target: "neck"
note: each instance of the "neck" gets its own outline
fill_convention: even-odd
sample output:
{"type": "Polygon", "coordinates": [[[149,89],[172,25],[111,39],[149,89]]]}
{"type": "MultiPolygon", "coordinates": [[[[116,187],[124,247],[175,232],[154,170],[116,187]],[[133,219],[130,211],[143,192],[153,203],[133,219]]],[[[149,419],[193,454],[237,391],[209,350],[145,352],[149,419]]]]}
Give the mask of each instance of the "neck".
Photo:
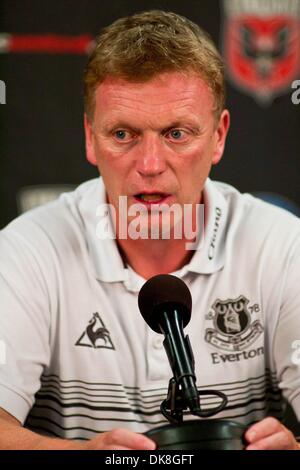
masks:
{"type": "Polygon", "coordinates": [[[117,240],[119,248],[122,254],[124,261],[128,263],[134,270],[137,273],[145,279],[148,279],[157,274],[166,274],[180,269],[189,262],[193,255],[194,251],[186,249],[186,240],[139,240],[121,239],[117,240]]]}
{"type": "MultiPolygon", "coordinates": [[[[202,234],[204,227],[204,214],[201,210],[200,213],[198,204],[193,204],[186,220],[183,217],[179,230],[175,237],[175,232],[174,225],[171,231],[172,235],[168,238],[142,238],[133,239],[132,237],[119,236],[120,230],[119,217],[118,210],[116,210],[116,220],[115,231],[118,247],[124,261],[128,264],[141,276],[146,280],[158,274],[167,274],[179,270],[190,261],[194,253],[193,245],[197,237],[202,234]]],[[[201,194],[201,203],[204,197],[201,194]]]]}

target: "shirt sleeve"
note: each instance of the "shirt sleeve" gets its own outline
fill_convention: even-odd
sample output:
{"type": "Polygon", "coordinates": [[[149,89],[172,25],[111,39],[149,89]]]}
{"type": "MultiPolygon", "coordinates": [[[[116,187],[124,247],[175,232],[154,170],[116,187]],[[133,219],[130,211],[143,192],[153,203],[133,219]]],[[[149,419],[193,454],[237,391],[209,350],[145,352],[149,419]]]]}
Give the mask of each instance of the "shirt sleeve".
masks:
{"type": "Polygon", "coordinates": [[[0,232],[0,344],[1,348],[0,361],[0,407],[7,411],[23,424],[34,403],[34,397],[40,386],[40,378],[45,366],[49,364],[50,358],[49,333],[50,329],[50,312],[46,281],[35,244],[30,238],[30,228],[24,233],[14,229],[14,225],[8,227],[0,232]]]}
{"type": "Polygon", "coordinates": [[[300,422],[300,286],[300,233],[295,242],[295,246],[290,256],[284,280],[282,298],[277,326],[273,346],[273,352],[280,386],[286,399],[289,401],[300,422]]]}

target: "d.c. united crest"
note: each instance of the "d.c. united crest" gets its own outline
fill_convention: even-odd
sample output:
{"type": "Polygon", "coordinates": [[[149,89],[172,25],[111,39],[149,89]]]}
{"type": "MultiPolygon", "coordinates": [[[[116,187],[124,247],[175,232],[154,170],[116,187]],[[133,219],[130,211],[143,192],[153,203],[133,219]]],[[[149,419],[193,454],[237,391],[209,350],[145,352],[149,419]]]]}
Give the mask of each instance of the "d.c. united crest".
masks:
{"type": "Polygon", "coordinates": [[[224,9],[223,44],[223,52],[229,79],[236,86],[254,97],[258,103],[266,105],[271,103],[275,97],[291,90],[291,83],[299,76],[300,68],[300,0],[223,0],[224,9]]]}
{"type": "Polygon", "coordinates": [[[254,342],[263,330],[263,328],[259,320],[251,321],[251,316],[247,308],[248,300],[242,295],[235,299],[229,299],[224,301],[217,299],[212,307],[214,313],[209,316],[213,323],[213,328],[207,328],[205,332],[205,340],[220,349],[228,351],[240,351],[245,349],[254,342]]]}

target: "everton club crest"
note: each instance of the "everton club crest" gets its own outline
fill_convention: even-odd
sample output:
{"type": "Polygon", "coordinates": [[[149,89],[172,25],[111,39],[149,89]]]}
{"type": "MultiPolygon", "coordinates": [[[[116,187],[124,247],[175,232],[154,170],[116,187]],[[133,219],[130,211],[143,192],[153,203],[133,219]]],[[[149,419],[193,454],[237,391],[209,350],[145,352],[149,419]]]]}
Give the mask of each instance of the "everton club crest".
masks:
{"type": "Polygon", "coordinates": [[[223,52],[229,79],[236,86],[254,97],[259,104],[270,105],[275,97],[291,90],[291,83],[299,77],[300,67],[300,0],[223,0],[224,21],[223,34],[223,52]]]}
{"type": "Polygon", "coordinates": [[[247,308],[248,300],[242,295],[235,299],[229,299],[225,301],[220,300],[216,300],[212,307],[213,312],[207,318],[213,321],[213,328],[207,328],[205,332],[205,340],[220,349],[231,352],[244,350],[254,342],[262,332],[263,328],[259,320],[252,321],[251,316],[247,308]]]}

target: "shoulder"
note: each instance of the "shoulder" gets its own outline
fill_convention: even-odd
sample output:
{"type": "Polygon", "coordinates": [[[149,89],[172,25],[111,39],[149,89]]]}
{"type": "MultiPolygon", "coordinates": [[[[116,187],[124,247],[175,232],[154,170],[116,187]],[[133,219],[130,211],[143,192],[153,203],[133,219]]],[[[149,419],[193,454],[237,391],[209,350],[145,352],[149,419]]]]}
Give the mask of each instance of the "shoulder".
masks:
{"type": "Polygon", "coordinates": [[[86,208],[91,208],[92,203],[96,203],[97,197],[99,190],[99,179],[95,179],[84,183],[72,192],[62,194],[58,199],[54,201],[29,211],[15,219],[0,232],[0,247],[1,251],[10,245],[20,250],[25,245],[35,251],[42,251],[47,250],[55,252],[65,250],[76,249],[77,246],[83,243],[84,237],[86,220],[85,213],[86,208]]]}
{"type": "Polygon", "coordinates": [[[226,202],[227,214],[227,226],[226,228],[227,236],[243,247],[249,249],[249,257],[251,254],[250,248],[269,248],[279,256],[285,252],[293,250],[296,246],[300,247],[300,219],[286,210],[264,201],[247,193],[240,193],[236,188],[224,183],[214,181],[213,183],[217,191],[221,193],[226,202]]]}

